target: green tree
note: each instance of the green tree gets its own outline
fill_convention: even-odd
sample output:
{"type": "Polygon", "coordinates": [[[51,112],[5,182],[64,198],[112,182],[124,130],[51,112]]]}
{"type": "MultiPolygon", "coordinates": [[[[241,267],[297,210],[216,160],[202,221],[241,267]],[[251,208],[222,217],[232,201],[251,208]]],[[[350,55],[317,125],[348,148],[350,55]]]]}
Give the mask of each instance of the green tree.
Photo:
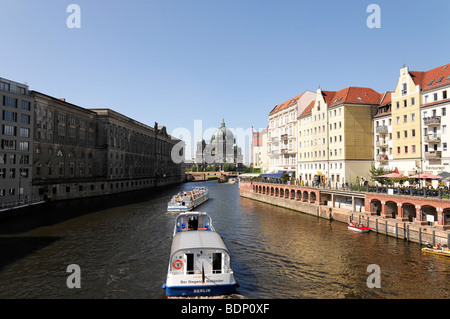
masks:
{"type": "Polygon", "coordinates": [[[373,182],[377,182],[381,184],[392,184],[392,180],[388,178],[383,177],[379,177],[379,176],[394,172],[393,170],[387,170],[382,167],[378,167],[377,169],[373,163],[369,172],[369,177],[373,182]]]}
{"type": "Polygon", "coordinates": [[[290,179],[290,175],[286,172],[283,172],[282,176],[281,174],[281,180],[284,182],[288,181],[290,179]]]}

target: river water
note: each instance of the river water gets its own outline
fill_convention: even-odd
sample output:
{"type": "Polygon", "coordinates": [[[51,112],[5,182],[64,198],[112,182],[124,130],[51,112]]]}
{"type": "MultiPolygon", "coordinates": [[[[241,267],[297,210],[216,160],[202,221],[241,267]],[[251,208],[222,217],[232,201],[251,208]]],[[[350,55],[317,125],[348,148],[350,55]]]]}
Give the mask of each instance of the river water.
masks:
{"type": "Polygon", "coordinates": [[[325,299],[382,298],[393,299],[416,298],[424,299],[449,298],[450,258],[422,253],[418,244],[374,233],[361,234],[348,231],[345,224],[315,217],[239,197],[238,184],[220,184],[215,181],[183,184],[141,194],[130,194],[71,202],[54,203],[30,216],[0,222],[0,298],[111,298],[156,299],[165,298],[162,286],[166,276],[175,214],[166,212],[167,204],[172,194],[198,186],[208,186],[211,199],[197,209],[210,213],[216,229],[221,235],[232,255],[232,265],[239,285],[239,298],[284,299],[290,298],[325,299]],[[71,273],[67,272],[67,267],[73,264],[80,266],[81,289],[69,289],[66,282],[71,273]],[[380,278],[381,288],[368,288],[367,279],[372,273],[367,271],[368,265],[378,265],[381,271],[380,278]]]}

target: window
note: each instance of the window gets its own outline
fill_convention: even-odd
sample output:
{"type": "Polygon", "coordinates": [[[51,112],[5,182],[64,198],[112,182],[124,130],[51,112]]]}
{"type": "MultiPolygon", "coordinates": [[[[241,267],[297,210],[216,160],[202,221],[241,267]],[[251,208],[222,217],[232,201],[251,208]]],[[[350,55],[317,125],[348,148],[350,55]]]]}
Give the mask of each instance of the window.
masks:
{"type": "Polygon", "coordinates": [[[411,122],[414,122],[415,120],[415,113],[411,113],[411,122]]]}
{"type": "Polygon", "coordinates": [[[17,113],[15,112],[7,111],[3,111],[2,114],[2,118],[4,121],[17,122],[17,113]]]}
{"type": "Polygon", "coordinates": [[[407,99],[403,100],[403,107],[407,107],[407,100],[405,100],[407,99]]]}
{"type": "Polygon", "coordinates": [[[400,117],[397,116],[396,119],[396,124],[400,124],[400,117]]]}
{"type": "Polygon", "coordinates": [[[442,81],[444,77],[440,77],[436,82],[436,84],[442,82],[442,81]]]}
{"type": "Polygon", "coordinates": [[[8,125],[2,125],[2,133],[3,135],[16,136],[16,127],[8,125]]]}
{"type": "Polygon", "coordinates": [[[411,105],[415,105],[415,99],[413,96],[411,99],[411,105]]]}
{"type": "Polygon", "coordinates": [[[20,141],[19,144],[19,149],[23,151],[28,151],[29,149],[29,142],[25,141],[20,141]]]}
{"type": "Polygon", "coordinates": [[[408,146],[406,146],[404,147],[405,153],[406,155],[408,152],[408,146]]]}
{"type": "Polygon", "coordinates": [[[444,107],[445,108],[441,108],[441,115],[444,116],[446,115],[446,108],[444,107]]]}
{"type": "Polygon", "coordinates": [[[427,86],[431,86],[433,84],[434,80],[434,79],[430,81],[427,86]]]}
{"type": "Polygon", "coordinates": [[[402,94],[405,95],[407,94],[407,83],[403,83],[403,85],[402,94]]]}
{"type": "Polygon", "coordinates": [[[401,154],[401,147],[397,147],[397,154],[401,154]]]}
{"type": "Polygon", "coordinates": [[[3,97],[3,104],[4,106],[8,106],[12,107],[17,108],[17,99],[15,98],[4,96],[3,97]]]}
{"type": "Polygon", "coordinates": [[[9,91],[10,91],[10,85],[9,83],[1,82],[0,83],[0,90],[9,91]]]}
{"type": "Polygon", "coordinates": [[[445,141],[443,144],[443,151],[447,151],[447,144],[445,141]]]}
{"type": "Polygon", "coordinates": [[[400,133],[398,130],[396,133],[397,139],[400,139],[400,133]]]}
{"type": "Polygon", "coordinates": [[[26,138],[30,137],[30,129],[28,128],[20,128],[20,136],[22,137],[26,137],[26,138]]]}
{"type": "Polygon", "coordinates": [[[439,100],[438,99],[438,94],[436,93],[433,94],[434,100],[435,101],[439,100]]]}
{"type": "Polygon", "coordinates": [[[396,109],[399,109],[399,102],[396,102],[396,109]]]}
{"type": "Polygon", "coordinates": [[[404,138],[407,138],[408,136],[407,130],[404,130],[404,138]]]}
{"type": "Polygon", "coordinates": [[[407,115],[404,115],[403,120],[404,123],[407,123],[407,115]]]}
{"type": "Polygon", "coordinates": [[[30,124],[30,115],[22,114],[21,115],[21,123],[28,124],[30,124]]]}
{"type": "Polygon", "coordinates": [[[28,101],[22,101],[22,109],[28,111],[32,110],[31,109],[31,103],[28,101]]]}
{"type": "Polygon", "coordinates": [[[416,145],[412,145],[412,153],[416,153],[416,145]]]}
{"type": "Polygon", "coordinates": [[[186,263],[186,270],[187,274],[194,274],[194,254],[190,253],[188,253],[187,255],[186,253],[186,258],[187,262],[186,263]]]}
{"type": "Polygon", "coordinates": [[[411,129],[411,137],[415,137],[415,129],[411,129]]]}
{"type": "Polygon", "coordinates": [[[443,99],[447,99],[447,91],[446,90],[442,92],[443,94],[443,99]]]}

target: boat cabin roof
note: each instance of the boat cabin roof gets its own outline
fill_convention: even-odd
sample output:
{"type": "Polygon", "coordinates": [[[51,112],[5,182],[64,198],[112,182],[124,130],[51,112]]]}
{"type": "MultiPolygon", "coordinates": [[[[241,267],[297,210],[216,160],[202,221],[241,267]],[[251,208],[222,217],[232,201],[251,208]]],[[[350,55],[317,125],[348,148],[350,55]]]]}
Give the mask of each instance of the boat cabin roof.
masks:
{"type": "Polygon", "coordinates": [[[172,244],[171,252],[171,256],[180,251],[184,251],[198,249],[213,249],[220,250],[224,251],[229,254],[228,250],[223,241],[221,237],[217,232],[211,231],[191,231],[187,232],[179,232],[174,236],[172,244]]]}

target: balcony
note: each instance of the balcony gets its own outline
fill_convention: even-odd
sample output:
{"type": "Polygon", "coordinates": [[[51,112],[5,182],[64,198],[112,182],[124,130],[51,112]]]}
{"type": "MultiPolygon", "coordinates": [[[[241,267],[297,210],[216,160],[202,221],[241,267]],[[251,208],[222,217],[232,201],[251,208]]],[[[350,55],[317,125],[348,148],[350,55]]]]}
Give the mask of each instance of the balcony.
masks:
{"type": "Polygon", "coordinates": [[[425,159],[427,160],[440,159],[442,156],[442,151],[428,151],[430,152],[425,152],[425,159]]]}
{"type": "Polygon", "coordinates": [[[389,160],[389,159],[387,154],[380,154],[376,156],[376,160],[380,162],[385,162],[389,160]]]}
{"type": "Polygon", "coordinates": [[[283,148],[285,149],[281,149],[280,153],[283,155],[294,154],[297,152],[293,149],[283,148]]]}
{"type": "Polygon", "coordinates": [[[280,137],[272,137],[271,139],[272,143],[278,143],[280,139],[278,138],[280,137]]]}
{"type": "Polygon", "coordinates": [[[380,140],[376,142],[376,147],[387,147],[388,145],[388,140],[386,139],[380,139],[380,140]]]}
{"type": "Polygon", "coordinates": [[[280,155],[280,150],[276,149],[272,149],[270,153],[269,151],[270,156],[276,156],[280,155]]]}
{"type": "Polygon", "coordinates": [[[377,126],[376,129],[376,133],[387,133],[388,131],[388,126],[382,125],[384,126],[377,126]]]}
{"type": "Polygon", "coordinates": [[[283,141],[288,140],[288,134],[285,134],[281,135],[281,140],[283,141]]]}
{"type": "Polygon", "coordinates": [[[424,143],[440,143],[441,141],[441,135],[439,134],[428,134],[430,135],[425,135],[424,143]]]}
{"type": "Polygon", "coordinates": [[[441,122],[441,117],[435,116],[431,116],[433,117],[427,117],[423,119],[424,121],[424,125],[431,126],[439,126],[441,122]]]}

